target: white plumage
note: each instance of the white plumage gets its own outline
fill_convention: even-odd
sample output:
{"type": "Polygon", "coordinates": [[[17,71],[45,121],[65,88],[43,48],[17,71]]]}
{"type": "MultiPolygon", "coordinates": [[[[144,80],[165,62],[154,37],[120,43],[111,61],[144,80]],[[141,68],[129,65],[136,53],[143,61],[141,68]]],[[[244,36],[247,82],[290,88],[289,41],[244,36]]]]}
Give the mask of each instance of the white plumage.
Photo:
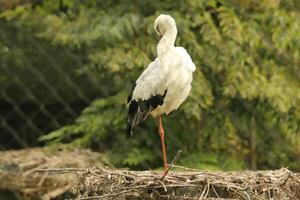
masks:
{"type": "Polygon", "coordinates": [[[169,59],[173,61],[165,65],[158,56],[146,69],[140,76],[137,80],[135,88],[133,92],[132,98],[136,100],[146,100],[151,98],[151,96],[159,95],[163,95],[166,89],[167,91],[163,104],[154,109],[151,113],[154,117],[156,117],[164,113],[169,114],[171,111],[176,110],[187,97],[191,89],[192,75],[193,71],[195,71],[195,66],[184,48],[180,47],[175,47],[170,49],[167,55],[163,55],[170,57],[166,59],[169,59]]]}
{"type": "MultiPolygon", "coordinates": [[[[172,111],[178,108],[187,97],[191,89],[191,84],[193,79],[192,74],[196,68],[191,58],[187,52],[183,47],[175,47],[174,44],[176,39],[177,31],[175,20],[171,16],[162,14],[163,15],[158,16],[154,24],[154,29],[161,38],[157,46],[157,58],[151,63],[147,67],[137,80],[135,85],[132,91],[128,97],[129,108],[127,124],[128,124],[127,130],[129,135],[132,131],[133,127],[146,118],[150,113],[155,117],[159,117],[163,114],[168,114],[172,111]]],[[[162,123],[160,118],[160,131],[162,142],[163,153],[164,152],[163,133],[162,123]]],[[[166,157],[164,157],[164,165],[166,170],[166,157]]]]}

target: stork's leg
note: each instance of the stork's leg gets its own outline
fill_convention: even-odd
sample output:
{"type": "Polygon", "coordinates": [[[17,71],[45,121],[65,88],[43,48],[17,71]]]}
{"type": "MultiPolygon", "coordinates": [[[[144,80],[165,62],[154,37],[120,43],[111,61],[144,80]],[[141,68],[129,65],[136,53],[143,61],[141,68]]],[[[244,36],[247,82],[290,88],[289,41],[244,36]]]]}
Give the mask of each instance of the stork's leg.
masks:
{"type": "Polygon", "coordinates": [[[162,123],[162,118],[160,115],[159,120],[159,132],[161,140],[162,150],[163,159],[164,167],[165,172],[167,169],[167,159],[165,146],[164,137],[164,131],[162,123]]]}

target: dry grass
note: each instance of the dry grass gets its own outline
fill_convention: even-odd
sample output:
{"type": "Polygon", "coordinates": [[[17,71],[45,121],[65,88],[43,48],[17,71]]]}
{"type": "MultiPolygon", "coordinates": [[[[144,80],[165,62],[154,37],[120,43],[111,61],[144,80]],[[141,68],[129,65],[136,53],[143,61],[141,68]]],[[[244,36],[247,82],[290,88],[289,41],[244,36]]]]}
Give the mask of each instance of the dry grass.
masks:
{"type": "Polygon", "coordinates": [[[4,190],[13,192],[21,199],[36,199],[49,200],[67,193],[76,179],[76,174],[52,174],[47,172],[42,174],[40,173],[36,173],[36,169],[45,168],[64,168],[68,167],[85,168],[96,166],[101,166],[101,158],[100,154],[92,152],[88,150],[76,149],[64,147],[62,147],[55,149],[33,148],[29,149],[0,152],[0,190],[4,190]]]}

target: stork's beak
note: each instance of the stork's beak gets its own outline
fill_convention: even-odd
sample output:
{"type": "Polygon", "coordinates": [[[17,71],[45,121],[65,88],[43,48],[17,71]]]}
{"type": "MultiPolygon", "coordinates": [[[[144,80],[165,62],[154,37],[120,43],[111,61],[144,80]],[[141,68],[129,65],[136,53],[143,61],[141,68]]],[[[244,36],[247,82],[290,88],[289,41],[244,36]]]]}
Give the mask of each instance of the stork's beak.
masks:
{"type": "Polygon", "coordinates": [[[162,34],[160,32],[158,27],[154,28],[156,29],[156,33],[159,35],[159,39],[160,39],[162,38],[162,34]]]}
{"type": "Polygon", "coordinates": [[[160,33],[159,29],[157,29],[158,34],[160,38],[158,39],[161,39],[163,35],[160,33]]]}

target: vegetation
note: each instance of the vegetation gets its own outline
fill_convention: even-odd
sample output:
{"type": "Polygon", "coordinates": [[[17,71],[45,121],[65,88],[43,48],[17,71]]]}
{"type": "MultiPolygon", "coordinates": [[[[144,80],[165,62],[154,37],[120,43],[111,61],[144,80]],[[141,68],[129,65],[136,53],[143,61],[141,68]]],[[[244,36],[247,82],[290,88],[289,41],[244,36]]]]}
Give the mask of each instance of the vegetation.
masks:
{"type": "MultiPolygon", "coordinates": [[[[55,1],[45,0],[40,4],[33,6],[26,4],[1,13],[1,21],[20,30],[29,30],[34,38],[45,41],[45,45],[62,50],[53,53],[67,67],[73,62],[64,59],[66,49],[76,55],[76,72],[96,80],[100,89],[99,98],[90,104],[73,123],[45,135],[42,139],[50,144],[65,143],[87,147],[103,152],[114,166],[138,169],[161,166],[160,142],[155,121],[150,118],[136,128],[132,137],[126,140],[125,126],[127,110],[126,105],[126,97],[137,77],[156,56],[156,46],[158,39],[153,29],[154,18],[161,13],[171,14],[176,20],[179,31],[176,45],[186,47],[197,67],[194,77],[193,88],[188,99],[179,110],[164,118],[167,148],[170,160],[180,148],[185,151],[177,164],[202,169],[237,169],[250,168],[269,169],[287,166],[295,170],[300,170],[300,47],[300,8],[295,0],[273,0],[257,1],[253,0],[241,1],[237,0],[225,1],[212,0],[208,1],[180,0],[153,1],[149,0],[141,1],[137,0],[77,1],[67,0],[55,1]]],[[[0,41],[0,55],[4,55],[5,47],[0,41]]],[[[18,55],[8,60],[19,59],[18,55]]],[[[27,37],[27,32],[19,37],[27,37]]]]}

